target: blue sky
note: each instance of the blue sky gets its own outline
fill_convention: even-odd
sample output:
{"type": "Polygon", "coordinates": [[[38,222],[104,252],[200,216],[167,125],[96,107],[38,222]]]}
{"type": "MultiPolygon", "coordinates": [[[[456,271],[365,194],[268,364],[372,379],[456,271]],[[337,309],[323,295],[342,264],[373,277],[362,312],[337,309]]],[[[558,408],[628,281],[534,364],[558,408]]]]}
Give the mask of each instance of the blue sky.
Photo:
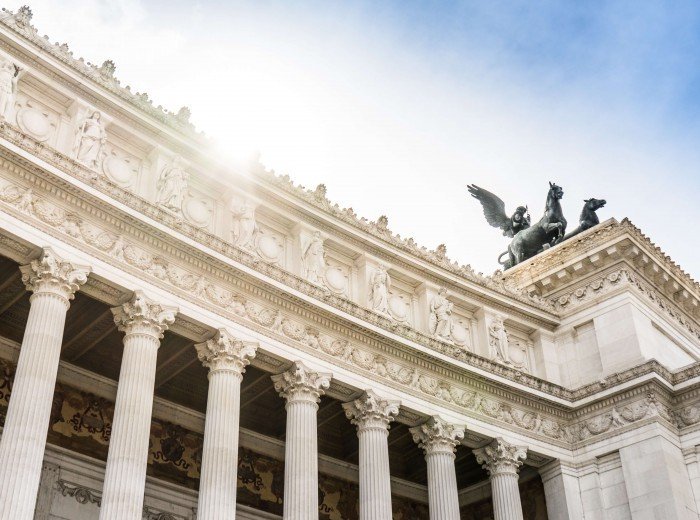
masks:
{"type": "Polygon", "coordinates": [[[598,213],[602,218],[627,216],[694,277],[700,277],[699,240],[692,225],[700,219],[700,2],[609,1],[369,2],[243,2],[40,0],[31,3],[37,28],[53,40],[69,43],[75,54],[95,63],[114,58],[119,79],[171,109],[190,105],[196,125],[217,141],[224,155],[243,157],[258,149],[267,165],[309,187],[325,182],[330,198],[372,220],[384,213],[389,216],[390,228],[431,248],[446,242],[449,256],[490,274],[497,266],[495,259],[508,242],[484,222],[479,206],[466,194],[466,185],[474,182],[502,196],[508,208],[527,203],[535,219],[540,216],[549,179],[565,187],[564,210],[571,224],[576,221],[585,197],[607,198],[609,205],[598,213]]]}

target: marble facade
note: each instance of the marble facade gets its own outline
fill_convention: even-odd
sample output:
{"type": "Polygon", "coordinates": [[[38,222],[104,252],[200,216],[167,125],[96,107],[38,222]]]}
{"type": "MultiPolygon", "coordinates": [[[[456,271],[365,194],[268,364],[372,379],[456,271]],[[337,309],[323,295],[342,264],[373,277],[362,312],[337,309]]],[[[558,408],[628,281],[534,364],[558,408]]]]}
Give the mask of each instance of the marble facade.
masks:
{"type": "Polygon", "coordinates": [[[325,185],[308,190],[258,164],[223,164],[189,122],[188,108],[169,113],[118,82],[112,61],[92,66],[36,33],[28,8],[0,13],[0,419],[0,519],[274,519],[296,520],[621,519],[697,519],[700,500],[700,287],[629,221],[608,220],[506,272],[485,276],[449,260],[444,244],[432,252],[392,233],[385,215],[372,222],[330,202],[325,185]]]}

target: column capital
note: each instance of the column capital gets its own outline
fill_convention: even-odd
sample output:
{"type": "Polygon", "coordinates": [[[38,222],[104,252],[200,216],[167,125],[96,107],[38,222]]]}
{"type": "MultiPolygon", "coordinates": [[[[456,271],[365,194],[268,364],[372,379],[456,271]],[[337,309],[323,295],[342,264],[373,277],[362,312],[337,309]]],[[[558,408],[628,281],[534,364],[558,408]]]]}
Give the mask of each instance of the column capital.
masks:
{"type": "Polygon", "coordinates": [[[342,405],[348,419],[357,426],[359,432],[363,430],[376,428],[388,431],[389,424],[398,414],[400,405],[400,401],[396,400],[387,400],[380,397],[373,391],[368,389],[357,399],[342,405]]]}
{"type": "Polygon", "coordinates": [[[488,445],[473,451],[478,463],[489,472],[491,477],[502,474],[517,474],[519,468],[523,463],[527,455],[527,448],[523,446],[517,446],[509,444],[501,438],[496,438],[488,445]]]}
{"type": "Polygon", "coordinates": [[[456,447],[464,436],[465,428],[451,424],[438,416],[432,416],[425,423],[410,429],[413,439],[424,451],[426,456],[436,453],[443,453],[454,454],[456,447]]]}
{"type": "Polygon", "coordinates": [[[195,345],[198,357],[202,364],[209,369],[211,373],[218,371],[224,371],[233,372],[240,378],[245,371],[245,368],[256,354],[258,345],[254,342],[244,341],[236,337],[225,329],[219,329],[216,335],[212,338],[205,342],[195,345]]]}
{"type": "Polygon", "coordinates": [[[131,300],[118,307],[112,309],[114,316],[114,320],[119,330],[128,334],[144,334],[160,339],[163,337],[163,332],[174,322],[178,309],[171,306],[164,306],[149,299],[145,295],[142,291],[136,290],[131,300]]]}
{"type": "Polygon", "coordinates": [[[45,293],[54,294],[63,298],[67,301],[72,300],[76,291],[87,281],[87,277],[91,270],[88,266],[74,264],[65,260],[58,255],[50,247],[44,247],[41,256],[28,264],[20,267],[23,282],[29,291],[36,293],[45,293]]]}
{"type": "Polygon", "coordinates": [[[332,375],[331,373],[324,373],[314,372],[309,369],[300,361],[295,361],[290,369],[283,373],[272,376],[272,380],[276,391],[289,402],[298,401],[309,401],[315,404],[320,400],[320,396],[324,394],[325,390],[329,388],[332,375]]]}

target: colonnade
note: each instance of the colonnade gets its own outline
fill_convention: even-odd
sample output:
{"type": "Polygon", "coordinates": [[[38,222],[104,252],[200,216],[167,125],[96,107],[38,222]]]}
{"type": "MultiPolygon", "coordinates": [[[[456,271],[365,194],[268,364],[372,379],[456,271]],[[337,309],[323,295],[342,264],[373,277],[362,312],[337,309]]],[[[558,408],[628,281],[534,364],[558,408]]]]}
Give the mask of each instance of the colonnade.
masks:
{"type": "MultiPolygon", "coordinates": [[[[24,282],[32,294],[28,321],[22,344],[0,446],[0,519],[32,520],[40,478],[67,310],[76,291],[86,282],[90,269],[65,261],[47,247],[40,258],[21,268],[24,282]]],[[[117,326],[124,334],[124,345],[100,511],[100,520],[140,520],[142,516],[157,355],[163,333],[174,321],[178,309],[155,302],[138,290],[130,301],[112,310],[117,326]]],[[[198,507],[198,520],[216,520],[235,517],[241,382],[247,365],[256,353],[257,345],[238,338],[235,333],[221,328],[213,339],[196,346],[198,358],[210,372],[198,507]]],[[[332,374],[315,371],[296,360],[288,371],[272,376],[275,389],[286,402],[287,419],[285,457],[284,520],[318,520],[318,464],[317,419],[318,402],[331,383],[332,374]]],[[[388,438],[390,424],[399,412],[400,402],[381,397],[369,388],[357,399],[343,405],[347,417],[357,428],[359,443],[360,520],[392,520],[388,438]]],[[[434,416],[425,423],[410,429],[414,439],[424,451],[428,472],[430,520],[460,520],[454,451],[464,435],[464,428],[434,416]]],[[[523,520],[518,487],[518,469],[526,455],[526,449],[497,438],[491,444],[474,451],[479,463],[489,471],[493,494],[495,520],[523,520]]]]}

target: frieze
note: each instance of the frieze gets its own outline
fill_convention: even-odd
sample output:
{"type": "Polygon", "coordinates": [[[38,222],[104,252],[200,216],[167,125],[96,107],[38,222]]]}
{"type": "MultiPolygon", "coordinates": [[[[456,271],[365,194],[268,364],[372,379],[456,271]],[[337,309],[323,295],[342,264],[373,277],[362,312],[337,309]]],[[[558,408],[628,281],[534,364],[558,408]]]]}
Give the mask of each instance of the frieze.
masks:
{"type": "Polygon", "coordinates": [[[325,189],[320,192],[318,187],[314,190],[310,190],[293,182],[288,175],[278,175],[272,170],[268,170],[260,163],[252,165],[252,171],[264,182],[271,186],[280,188],[286,193],[294,195],[297,199],[312,205],[361,230],[383,240],[393,246],[445,270],[484,287],[511,298],[547,311],[551,311],[547,301],[534,294],[529,293],[507,283],[499,276],[486,276],[481,273],[477,273],[468,265],[461,266],[449,260],[446,255],[446,248],[444,244],[439,245],[434,252],[424,247],[418,246],[412,238],[403,238],[399,235],[395,235],[389,231],[387,218],[382,216],[375,222],[357,216],[351,208],[341,208],[336,204],[332,204],[325,196],[325,189]]]}
{"type": "Polygon", "coordinates": [[[675,411],[674,414],[678,428],[683,428],[696,425],[700,422],[700,406],[694,405],[690,405],[681,408],[675,411]]]}
{"type": "Polygon", "coordinates": [[[670,318],[680,325],[696,339],[700,339],[700,329],[695,325],[694,320],[690,319],[679,309],[677,305],[666,298],[640,277],[628,268],[624,267],[604,274],[603,276],[551,298],[552,303],[560,313],[571,312],[588,303],[595,298],[613,291],[623,286],[633,288],[640,294],[653,303],[670,318]]]}
{"type": "MultiPolygon", "coordinates": [[[[222,286],[216,281],[172,263],[161,255],[153,255],[134,243],[126,236],[100,227],[82,218],[77,211],[67,210],[49,201],[39,189],[7,184],[0,188],[0,199],[23,215],[30,215],[52,229],[57,229],[70,238],[91,246],[122,266],[128,265],[140,274],[146,273],[170,287],[175,286],[187,298],[236,318],[255,329],[292,341],[294,345],[325,354],[326,359],[379,376],[393,386],[412,391],[475,417],[498,421],[504,426],[566,444],[573,441],[575,434],[558,416],[529,409],[522,409],[455,383],[462,377],[451,377],[447,380],[421,368],[428,363],[407,364],[391,356],[376,353],[324,332],[274,308],[266,307],[242,295],[222,286]]],[[[505,376],[509,375],[519,382],[566,398],[569,391],[476,356],[468,355],[464,359],[471,364],[505,376]]],[[[94,218],[99,212],[83,203],[80,213],[89,212],[94,218]]],[[[64,204],[69,203],[69,197],[62,193],[64,204]]],[[[532,407],[542,407],[541,403],[533,402],[532,407]]]]}
{"type": "Polygon", "coordinates": [[[100,491],[62,480],[58,480],[56,483],[57,490],[65,497],[73,497],[80,504],[96,504],[99,508],[101,505],[101,500],[102,496],[100,491]]]}
{"type": "MultiPolygon", "coordinates": [[[[55,485],[57,491],[64,497],[72,497],[80,504],[94,504],[101,508],[102,492],[85,486],[59,479],[55,485]]],[[[145,520],[189,520],[189,518],[184,516],[167,512],[145,505],[143,508],[143,514],[142,518],[145,520]]]]}
{"type": "Polygon", "coordinates": [[[590,415],[578,423],[573,425],[570,430],[573,436],[573,442],[578,443],[604,435],[608,436],[625,427],[645,420],[660,422],[668,427],[677,426],[676,415],[660,391],[652,385],[646,385],[596,404],[588,409],[599,409],[598,414],[590,415]],[[637,397],[633,400],[622,400],[629,394],[637,397]]]}
{"type": "MultiPolygon", "coordinates": [[[[194,296],[204,299],[220,308],[226,308],[239,317],[247,317],[257,324],[282,331],[286,336],[311,346],[317,343],[313,330],[283,317],[278,310],[261,308],[252,304],[238,294],[211,283],[204,277],[167,262],[162,255],[154,255],[127,241],[124,235],[103,229],[79,217],[77,212],[66,210],[37,195],[36,190],[8,184],[0,189],[0,199],[20,210],[36,217],[53,228],[57,228],[71,237],[92,246],[113,258],[134,266],[141,274],[145,272],[187,292],[189,297],[194,296]]],[[[541,389],[547,389],[556,394],[564,391],[561,387],[521,373],[521,372],[473,355],[452,345],[434,340],[430,340],[443,347],[443,352],[475,366],[506,377],[510,376],[519,382],[541,389]]],[[[370,370],[375,362],[360,350],[345,349],[343,345],[332,339],[327,341],[318,341],[319,346],[327,353],[338,355],[337,349],[344,349],[342,358],[370,370]]],[[[95,211],[85,208],[92,213],[95,217],[95,211]]]]}
{"type": "MultiPolygon", "coordinates": [[[[556,394],[561,391],[561,387],[524,374],[519,370],[488,361],[473,355],[457,345],[431,337],[403,324],[399,324],[384,316],[336,295],[317,285],[306,281],[274,265],[260,261],[247,251],[235,247],[200,229],[194,228],[182,220],[125,191],[102,177],[96,179],[73,162],[74,170],[88,176],[85,180],[123,202],[130,203],[139,210],[163,221],[180,232],[191,230],[194,239],[218,249],[228,257],[251,267],[315,298],[369,322],[456,359],[538,389],[548,388],[556,394]]],[[[106,232],[84,223],[73,211],[55,210],[40,204],[39,217],[48,224],[61,222],[62,232],[84,241],[89,239],[94,246],[119,260],[126,260],[138,267],[149,261],[153,262],[151,268],[154,273],[166,273],[164,259],[152,255],[142,256],[140,250],[125,245],[123,235],[116,232],[106,232]]],[[[25,191],[21,199],[15,194],[9,193],[18,209],[31,213],[35,205],[30,199],[34,196],[33,191],[25,191]]],[[[22,134],[7,125],[0,124],[0,134],[6,133],[31,141],[35,145],[31,152],[41,157],[41,150],[47,151],[45,146],[22,134]]],[[[149,238],[156,244],[156,239],[150,236],[153,232],[137,219],[128,219],[130,227],[143,229],[148,234],[143,238],[149,238]]],[[[24,167],[31,169],[40,175],[44,172],[30,163],[20,160],[24,167]]],[[[62,157],[60,153],[53,151],[46,159],[62,157]]],[[[14,167],[14,171],[21,174],[21,170],[14,167]]],[[[181,257],[186,256],[176,249],[181,257]]],[[[188,256],[187,261],[195,260],[188,256]]]]}
{"type": "Polygon", "coordinates": [[[535,279],[539,278],[552,269],[559,267],[574,257],[578,257],[617,237],[628,235],[645,245],[644,252],[649,254],[657,263],[665,268],[674,276],[688,284],[696,295],[700,294],[700,284],[684,271],[626,217],[620,222],[611,220],[587,231],[555,247],[548,251],[529,260],[521,266],[508,271],[502,278],[504,283],[512,287],[519,287],[535,279]]]}

